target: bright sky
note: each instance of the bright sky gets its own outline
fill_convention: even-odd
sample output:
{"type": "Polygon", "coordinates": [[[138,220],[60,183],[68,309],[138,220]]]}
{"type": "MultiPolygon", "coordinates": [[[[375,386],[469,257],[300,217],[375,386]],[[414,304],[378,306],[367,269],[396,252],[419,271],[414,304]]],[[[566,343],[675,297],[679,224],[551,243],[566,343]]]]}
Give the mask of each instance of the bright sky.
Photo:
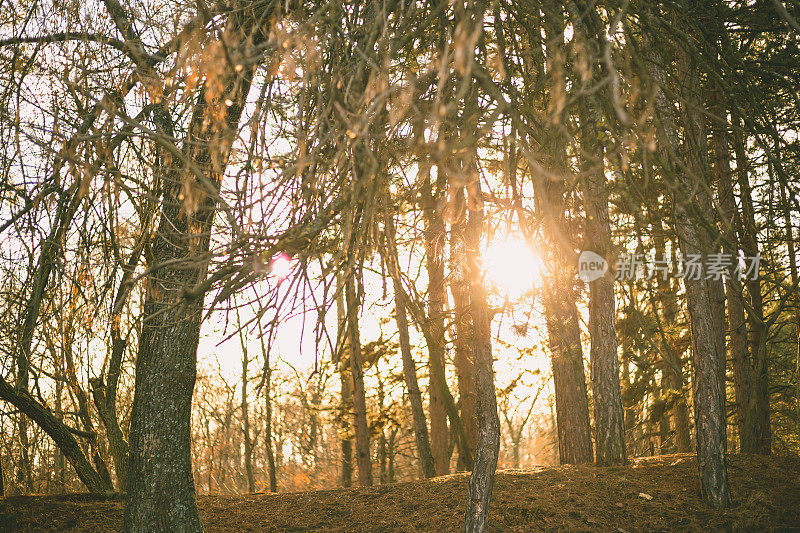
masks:
{"type": "MultiPolygon", "coordinates": [[[[493,333],[497,340],[493,344],[497,388],[501,389],[524,372],[525,376],[514,395],[523,400],[540,386],[542,377],[550,375],[550,363],[545,351],[546,334],[540,306],[533,304],[535,292],[541,281],[541,258],[519,238],[497,234],[493,242],[489,242],[483,255],[487,281],[491,288],[491,304],[493,308],[505,307],[505,312],[497,314],[492,324],[493,333]]],[[[318,350],[315,341],[314,329],[318,314],[310,310],[304,315],[297,309],[290,317],[280,321],[274,340],[271,360],[276,363],[279,358],[304,373],[313,369],[317,355],[322,360],[330,359],[330,350],[325,346],[318,350]]],[[[238,381],[241,370],[241,348],[238,335],[220,343],[224,337],[224,312],[218,312],[204,323],[198,353],[199,365],[215,373],[218,368],[229,383],[238,381]]],[[[363,343],[377,339],[381,334],[396,340],[396,329],[393,319],[386,324],[379,323],[391,313],[391,306],[363,311],[360,317],[361,338],[363,343]]],[[[365,271],[366,306],[376,305],[383,294],[383,282],[378,274],[365,271]]],[[[261,351],[260,342],[256,331],[247,335],[248,349],[257,362],[251,363],[251,374],[261,368],[261,351]]],[[[336,310],[334,305],[327,311],[326,322],[330,335],[336,335],[336,310]]],[[[287,275],[287,262],[281,258],[273,271],[279,276],[287,275]]],[[[412,328],[412,345],[419,346],[424,342],[416,329],[412,328]]],[[[243,323],[253,317],[252,310],[245,308],[239,311],[243,323]]],[[[543,400],[551,389],[551,385],[540,397],[537,411],[548,408],[543,400]]],[[[229,320],[236,320],[232,312],[229,320]]]]}

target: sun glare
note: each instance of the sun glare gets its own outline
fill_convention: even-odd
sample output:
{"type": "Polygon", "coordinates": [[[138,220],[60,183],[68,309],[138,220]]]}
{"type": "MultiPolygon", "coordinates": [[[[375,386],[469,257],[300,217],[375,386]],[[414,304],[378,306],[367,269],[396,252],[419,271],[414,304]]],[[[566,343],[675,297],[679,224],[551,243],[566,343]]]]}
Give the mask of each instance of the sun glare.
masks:
{"type": "Polygon", "coordinates": [[[284,253],[280,253],[271,261],[270,268],[270,275],[281,281],[287,277],[291,272],[294,265],[291,257],[284,253]]]}
{"type": "Polygon", "coordinates": [[[494,289],[510,299],[516,299],[533,290],[541,276],[542,262],[538,255],[521,239],[511,237],[490,242],[483,255],[483,261],[486,279],[494,289]]]}

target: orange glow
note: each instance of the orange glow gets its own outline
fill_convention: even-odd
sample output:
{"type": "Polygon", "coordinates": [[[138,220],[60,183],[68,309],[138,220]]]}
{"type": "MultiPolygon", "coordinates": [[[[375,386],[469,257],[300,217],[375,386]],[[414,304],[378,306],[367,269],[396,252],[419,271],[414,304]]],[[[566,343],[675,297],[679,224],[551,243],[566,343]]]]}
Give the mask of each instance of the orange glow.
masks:
{"type": "Polygon", "coordinates": [[[518,299],[533,290],[541,278],[542,270],[542,262],[539,256],[521,239],[513,237],[503,239],[490,242],[483,255],[483,263],[485,271],[485,278],[493,288],[509,299],[518,299]]]}

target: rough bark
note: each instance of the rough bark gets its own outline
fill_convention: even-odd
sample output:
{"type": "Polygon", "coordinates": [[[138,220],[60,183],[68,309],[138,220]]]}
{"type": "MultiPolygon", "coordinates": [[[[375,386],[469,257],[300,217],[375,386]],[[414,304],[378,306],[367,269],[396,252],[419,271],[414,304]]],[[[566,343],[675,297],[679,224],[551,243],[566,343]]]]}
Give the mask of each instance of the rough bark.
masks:
{"type": "MultiPolygon", "coordinates": [[[[591,378],[593,395],[594,419],[596,430],[595,460],[599,467],[626,463],[624,425],[624,416],[620,388],[615,315],[615,300],[612,273],[607,271],[605,275],[589,284],[589,317],[591,378]]],[[[586,213],[586,222],[584,250],[590,250],[605,258],[609,258],[612,250],[611,233],[608,204],[608,196],[603,159],[603,152],[595,125],[600,121],[589,104],[584,103],[581,107],[581,143],[584,202],[586,213]]]]}
{"type": "Polygon", "coordinates": [[[589,463],[593,461],[593,455],[589,421],[588,397],[585,379],[578,313],[576,304],[577,294],[574,281],[570,275],[565,252],[560,241],[562,235],[558,227],[564,227],[564,220],[555,218],[554,213],[564,213],[561,183],[540,183],[536,192],[537,198],[541,199],[540,208],[545,218],[545,228],[547,241],[547,255],[551,274],[545,281],[543,300],[548,333],[548,342],[551,354],[554,381],[559,457],[561,464],[572,464],[589,463]]]}
{"type": "Polygon", "coordinates": [[[350,347],[350,370],[352,378],[353,408],[353,422],[355,430],[356,452],[356,461],[360,486],[371,486],[373,482],[370,448],[370,439],[366,409],[366,395],[364,387],[363,368],[361,358],[361,348],[358,324],[358,314],[360,307],[360,300],[357,296],[355,282],[351,275],[345,282],[345,295],[347,310],[347,324],[350,347]]]}
{"type": "MultiPolygon", "coordinates": [[[[713,304],[706,285],[700,280],[685,280],[686,294],[690,317],[692,341],[692,357],[696,439],[703,497],[714,507],[719,508],[730,506],[730,501],[725,454],[724,436],[725,416],[719,401],[720,389],[713,315],[711,308],[713,304]]],[[[675,211],[678,233],[681,239],[681,248],[684,254],[698,253],[703,249],[702,242],[691,223],[687,219],[687,212],[680,204],[680,200],[675,197],[676,205],[675,211]]]]}
{"type": "MultiPolygon", "coordinates": [[[[196,504],[191,464],[190,441],[191,402],[196,376],[196,355],[202,314],[210,235],[216,203],[216,195],[252,79],[253,69],[249,68],[237,72],[233,63],[227,61],[219,75],[223,94],[210,94],[207,85],[199,90],[187,138],[182,148],[186,163],[181,172],[168,170],[162,178],[164,190],[161,219],[152,243],[149,264],[151,271],[147,278],[141,338],[136,363],[134,400],[131,419],[128,485],[124,522],[125,532],[164,531],[187,532],[202,531],[196,504]],[[206,123],[207,116],[222,108],[221,119],[206,123]]],[[[253,14],[241,11],[231,16],[226,37],[241,42],[252,27],[253,14]]]]}
{"type": "MultiPolygon", "coordinates": [[[[721,253],[720,245],[725,236],[720,232],[719,212],[714,209],[712,186],[715,176],[710,163],[707,121],[708,111],[713,112],[713,107],[700,96],[704,88],[697,72],[698,66],[696,57],[681,45],[678,52],[678,72],[680,87],[680,102],[684,133],[684,144],[682,154],[686,163],[686,171],[684,177],[689,178],[687,184],[691,184],[692,204],[691,208],[696,216],[696,230],[703,244],[702,255],[704,259],[712,254],[721,253]]],[[[716,359],[720,409],[722,414],[721,436],[723,449],[727,451],[727,416],[726,371],[727,357],[726,334],[727,329],[726,314],[726,293],[722,278],[709,276],[704,272],[706,289],[710,297],[714,338],[716,345],[716,359]]]]}
{"type": "Polygon", "coordinates": [[[469,167],[476,180],[468,185],[469,219],[467,223],[465,239],[467,247],[467,273],[469,281],[470,311],[474,325],[472,343],[478,423],[478,440],[468,490],[468,504],[465,521],[465,532],[482,532],[486,530],[488,515],[500,445],[500,423],[497,410],[497,402],[494,381],[490,323],[492,316],[487,302],[480,265],[480,254],[479,245],[484,223],[483,200],[474,162],[469,167]]]}
{"type": "Polygon", "coordinates": [[[425,478],[431,478],[436,476],[435,462],[431,450],[422,400],[417,378],[416,367],[411,351],[405,293],[402,284],[398,260],[393,215],[387,211],[385,218],[386,245],[385,258],[392,279],[395,296],[395,309],[403,367],[403,374],[408,393],[411,406],[413,427],[417,449],[420,460],[420,468],[425,478]]]}
{"type": "Polygon", "coordinates": [[[561,464],[573,464],[592,463],[593,455],[589,424],[588,398],[584,372],[577,310],[573,290],[564,290],[558,291],[554,289],[547,297],[545,308],[549,343],[552,359],[555,393],[559,459],[561,464]]]}
{"type": "MultiPolygon", "coordinates": [[[[680,153],[685,162],[684,168],[676,171],[675,175],[680,182],[677,187],[673,187],[673,203],[680,202],[675,211],[679,243],[684,258],[697,253],[705,261],[712,254],[719,253],[719,233],[714,215],[711,188],[713,175],[709,163],[706,118],[702,110],[705,104],[699,97],[701,86],[695,58],[684,47],[678,49],[678,76],[681,90],[679,100],[683,121],[683,145],[676,153],[680,153]],[[694,236],[680,232],[681,228],[686,229],[686,216],[691,216],[694,236]],[[696,244],[690,241],[696,237],[696,244]]],[[[713,355],[717,373],[717,399],[721,416],[718,427],[723,453],[727,449],[725,376],[726,358],[725,333],[726,329],[725,312],[725,293],[721,279],[716,279],[703,272],[699,281],[699,285],[709,300],[708,307],[702,310],[711,316],[712,328],[708,330],[715,344],[714,351],[701,354],[703,358],[713,355]]]]}
{"type": "MultiPolygon", "coordinates": [[[[594,462],[589,421],[588,397],[584,371],[577,306],[577,292],[574,278],[571,274],[573,245],[565,212],[566,178],[568,171],[565,136],[560,127],[566,120],[563,111],[555,114],[558,104],[551,101],[554,114],[548,132],[549,143],[545,161],[552,176],[534,176],[535,208],[542,218],[545,241],[544,257],[550,275],[544,280],[543,299],[552,361],[555,395],[559,456],[561,464],[576,464],[594,462]]],[[[551,57],[564,57],[564,17],[562,5],[555,2],[547,2],[544,7],[547,54],[551,57]]],[[[555,100],[565,96],[559,93],[564,73],[558,71],[554,62],[549,73],[551,78],[551,99],[555,100]]]]}
{"type": "MultiPolygon", "coordinates": [[[[453,220],[450,231],[450,265],[451,274],[449,285],[453,300],[454,328],[454,360],[458,382],[460,415],[465,431],[467,444],[473,455],[477,441],[477,424],[474,375],[474,366],[471,348],[472,342],[472,320],[469,311],[469,281],[467,277],[465,236],[466,224],[466,208],[463,187],[459,187],[455,192],[453,220]]],[[[459,468],[467,468],[460,455],[459,468]]]]}
{"type": "MultiPolygon", "coordinates": [[[[719,365],[720,356],[713,308],[712,291],[703,277],[685,276],[684,281],[691,328],[692,348],[693,390],[697,452],[703,498],[713,507],[722,508],[731,505],[725,454],[725,414],[722,407],[719,365]]],[[[679,53],[682,80],[683,113],[686,117],[686,145],[678,144],[673,116],[674,109],[667,100],[663,88],[667,82],[665,72],[658,66],[653,66],[653,76],[658,84],[656,104],[662,127],[659,132],[667,174],[672,181],[672,200],[676,231],[683,256],[698,255],[705,257],[713,250],[713,243],[708,242],[708,233],[702,229],[703,219],[709,212],[703,210],[709,172],[704,159],[705,140],[701,139],[697,103],[689,91],[696,90],[696,72],[691,66],[687,52],[679,53]],[[674,160],[674,154],[685,155],[686,165],[681,168],[674,160]]]]}
{"type": "MultiPolygon", "coordinates": [[[[751,374],[747,340],[747,327],[742,284],[736,277],[732,264],[725,281],[725,288],[727,301],[729,345],[733,363],[734,379],[734,392],[736,400],[737,423],[741,446],[743,439],[751,441],[753,436],[747,435],[748,426],[745,422],[747,415],[746,407],[749,400],[751,374]]],[[[734,193],[730,160],[730,147],[726,107],[722,103],[718,93],[712,109],[716,121],[712,129],[712,140],[714,160],[714,169],[719,206],[723,248],[724,252],[732,257],[739,257],[739,239],[736,231],[738,214],[734,193]]]]}
{"type": "MultiPolygon", "coordinates": [[[[747,317],[748,333],[749,362],[744,361],[737,365],[734,378],[742,391],[742,396],[747,399],[744,412],[744,424],[740,438],[742,452],[768,454],[771,450],[771,436],[767,366],[766,336],[764,317],[764,307],[760,279],[756,277],[745,280],[750,305],[747,317]]],[[[739,128],[733,128],[734,149],[736,158],[736,172],[740,195],[741,215],[739,234],[742,249],[746,257],[756,257],[759,253],[755,215],[749,178],[749,162],[739,128]]]]}
{"type": "MultiPolygon", "coordinates": [[[[179,307],[176,295],[180,288],[193,285],[201,274],[195,269],[195,278],[186,278],[187,270],[176,272],[159,272],[159,279],[150,280],[144,311],[145,316],[136,364],[136,381],[130,435],[130,467],[128,477],[128,495],[125,514],[125,530],[129,532],[160,531],[202,531],[196,506],[191,466],[190,439],[191,400],[196,376],[196,354],[203,301],[187,304],[185,312],[179,307]]],[[[157,236],[153,247],[155,256],[163,261],[170,252],[167,247],[176,240],[157,236]]],[[[161,231],[168,232],[170,228],[162,226],[161,231]]],[[[177,216],[170,218],[179,223],[177,216]]]]}
{"type": "Polygon", "coordinates": [[[90,381],[92,392],[93,401],[105,430],[109,445],[109,450],[113,458],[118,490],[123,493],[126,489],[127,483],[128,456],[129,452],[128,443],[123,434],[118,421],[115,410],[111,408],[106,389],[99,377],[90,381]]]}

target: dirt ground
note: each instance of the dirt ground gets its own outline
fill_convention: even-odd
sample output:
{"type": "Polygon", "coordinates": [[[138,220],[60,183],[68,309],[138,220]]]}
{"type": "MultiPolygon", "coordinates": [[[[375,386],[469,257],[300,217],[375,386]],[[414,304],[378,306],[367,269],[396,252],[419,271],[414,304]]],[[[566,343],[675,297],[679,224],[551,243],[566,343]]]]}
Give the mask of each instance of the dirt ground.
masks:
{"type": "MultiPolygon", "coordinates": [[[[649,531],[722,530],[800,530],[800,458],[731,455],[728,463],[734,506],[726,511],[713,511],[700,502],[697,463],[692,455],[671,455],[637,460],[624,467],[563,466],[542,468],[531,471],[504,471],[497,474],[490,514],[490,531],[505,532],[552,530],[649,531]]],[[[467,474],[456,474],[425,481],[358,488],[295,493],[199,497],[200,514],[208,532],[284,531],[430,531],[439,532],[460,530],[465,504],[467,474]]],[[[54,496],[17,496],[0,499],[0,531],[52,531],[67,532],[112,531],[121,529],[124,501],[123,497],[100,498],[82,494],[54,496]]]]}

